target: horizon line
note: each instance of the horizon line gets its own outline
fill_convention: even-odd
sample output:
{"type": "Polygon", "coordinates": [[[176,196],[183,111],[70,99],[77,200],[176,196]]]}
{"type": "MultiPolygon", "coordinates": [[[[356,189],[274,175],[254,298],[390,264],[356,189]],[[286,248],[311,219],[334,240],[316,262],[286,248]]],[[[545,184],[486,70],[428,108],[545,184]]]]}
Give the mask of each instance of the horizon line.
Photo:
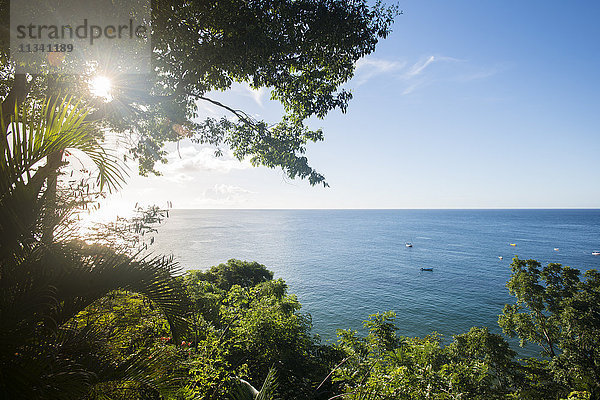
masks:
{"type": "Polygon", "coordinates": [[[530,207],[509,207],[505,208],[171,208],[171,210],[202,210],[217,211],[221,210],[258,211],[275,211],[279,210],[283,211],[300,210],[310,211],[311,210],[350,211],[399,211],[403,210],[410,211],[426,210],[437,211],[453,210],[460,211],[480,211],[524,210],[545,210],[549,211],[572,210],[596,210],[600,211],[600,207],[574,207],[566,208],[530,207]]]}

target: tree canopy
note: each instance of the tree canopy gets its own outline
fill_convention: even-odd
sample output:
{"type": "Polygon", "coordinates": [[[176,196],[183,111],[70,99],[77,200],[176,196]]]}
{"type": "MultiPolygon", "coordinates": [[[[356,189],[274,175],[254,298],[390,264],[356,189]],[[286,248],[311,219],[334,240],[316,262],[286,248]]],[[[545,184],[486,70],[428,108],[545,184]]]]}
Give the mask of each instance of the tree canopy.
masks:
{"type": "Polygon", "coordinates": [[[197,275],[197,279],[209,282],[215,285],[222,290],[228,290],[234,285],[238,285],[244,287],[250,287],[273,278],[273,273],[267,269],[264,265],[254,262],[241,261],[235,259],[231,259],[224,263],[214,266],[204,272],[198,271],[189,271],[190,274],[197,275]]]}
{"type": "Polygon", "coordinates": [[[58,92],[82,98],[96,110],[90,116],[117,132],[128,132],[133,139],[129,147],[130,156],[138,160],[140,173],[155,172],[155,162],[165,162],[164,144],[186,137],[196,142],[215,146],[217,155],[225,147],[230,147],[237,159],[249,158],[254,165],[282,168],[290,178],[307,178],[311,184],[326,184],[325,178],[310,166],[304,154],[307,142],[323,140],[323,132],[306,128],[304,121],[311,116],[321,118],[336,107],[344,113],[352,94],[341,86],[352,77],[357,59],[373,52],[379,39],[388,36],[397,7],[387,7],[378,2],[370,7],[365,0],[304,0],[242,1],[152,0],[152,72],[148,75],[111,76],[114,88],[113,101],[107,104],[89,94],[88,82],[93,71],[81,76],[23,75],[15,74],[9,58],[9,0],[0,0],[0,95],[5,116],[19,103],[32,99],[50,97],[58,92]],[[210,98],[210,92],[228,90],[234,82],[244,83],[255,89],[263,87],[271,89],[271,96],[283,105],[285,113],[280,121],[258,121],[232,105],[222,104],[210,98]],[[231,116],[217,119],[200,115],[197,102],[207,102],[219,106],[231,116]]]}
{"type": "Polygon", "coordinates": [[[543,350],[542,354],[551,358],[550,368],[556,380],[570,387],[579,387],[589,392],[594,400],[600,397],[600,274],[594,268],[586,271],[581,279],[581,272],[577,269],[555,263],[551,263],[543,267],[537,260],[522,260],[516,257],[511,265],[512,275],[506,286],[516,298],[516,304],[510,304],[505,306],[499,318],[499,324],[507,335],[520,337],[521,343],[530,342],[538,344],[543,350]]]}

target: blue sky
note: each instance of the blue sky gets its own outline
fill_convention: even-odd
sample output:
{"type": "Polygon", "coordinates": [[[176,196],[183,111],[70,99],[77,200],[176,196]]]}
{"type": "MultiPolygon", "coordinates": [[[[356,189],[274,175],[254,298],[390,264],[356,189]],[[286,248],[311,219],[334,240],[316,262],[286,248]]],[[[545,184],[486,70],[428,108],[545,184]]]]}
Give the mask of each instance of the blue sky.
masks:
{"type": "MultiPolygon", "coordinates": [[[[389,38],[381,42],[376,52],[359,62],[355,78],[346,85],[354,94],[346,115],[334,111],[324,120],[309,120],[310,127],[324,129],[325,141],[309,146],[308,156],[313,166],[325,175],[332,188],[312,187],[305,181],[285,179],[281,171],[250,167],[227,156],[214,160],[209,149],[181,142],[181,159],[174,151],[162,177],[131,177],[128,187],[111,199],[114,208],[130,208],[137,202],[163,204],[170,200],[178,208],[600,208],[599,159],[600,137],[600,3],[589,1],[561,2],[543,1],[410,1],[399,3],[404,14],[398,17],[389,38]]],[[[255,93],[242,85],[226,93],[216,93],[214,97],[266,120],[276,121],[282,109],[269,99],[268,89],[255,93]]],[[[214,107],[202,105],[204,115],[221,115],[214,107]]]]}

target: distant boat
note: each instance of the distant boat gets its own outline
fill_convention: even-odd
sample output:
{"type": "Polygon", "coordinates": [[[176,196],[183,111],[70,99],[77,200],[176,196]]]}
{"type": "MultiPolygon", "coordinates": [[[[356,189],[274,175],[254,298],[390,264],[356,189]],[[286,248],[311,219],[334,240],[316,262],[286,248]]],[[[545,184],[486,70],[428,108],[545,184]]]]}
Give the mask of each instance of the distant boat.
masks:
{"type": "Polygon", "coordinates": [[[426,271],[433,272],[433,268],[420,268],[421,271],[426,271]]]}
{"type": "Polygon", "coordinates": [[[599,256],[600,255],[600,251],[594,251],[593,250],[592,255],[597,256],[599,256]]]}
{"type": "Polygon", "coordinates": [[[413,247],[413,246],[411,242],[406,242],[405,245],[407,247],[413,247]]]}
{"type": "Polygon", "coordinates": [[[517,246],[516,243],[510,243],[510,246],[516,247],[517,246]]]}
{"type": "Polygon", "coordinates": [[[554,251],[559,251],[559,248],[554,248],[554,251]]]}
{"type": "Polygon", "coordinates": [[[498,256],[498,259],[502,260],[503,258],[503,256],[498,256]]]}

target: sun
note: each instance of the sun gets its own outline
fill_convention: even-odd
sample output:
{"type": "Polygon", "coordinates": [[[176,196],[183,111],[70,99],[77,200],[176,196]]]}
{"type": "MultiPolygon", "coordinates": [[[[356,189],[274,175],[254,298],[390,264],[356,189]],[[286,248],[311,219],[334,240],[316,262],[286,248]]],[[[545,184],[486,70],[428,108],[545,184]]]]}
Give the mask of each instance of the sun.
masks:
{"type": "Polygon", "coordinates": [[[108,77],[99,75],[91,79],[89,83],[90,88],[90,92],[95,96],[102,98],[105,102],[109,102],[113,100],[112,93],[112,82],[108,77]]]}

